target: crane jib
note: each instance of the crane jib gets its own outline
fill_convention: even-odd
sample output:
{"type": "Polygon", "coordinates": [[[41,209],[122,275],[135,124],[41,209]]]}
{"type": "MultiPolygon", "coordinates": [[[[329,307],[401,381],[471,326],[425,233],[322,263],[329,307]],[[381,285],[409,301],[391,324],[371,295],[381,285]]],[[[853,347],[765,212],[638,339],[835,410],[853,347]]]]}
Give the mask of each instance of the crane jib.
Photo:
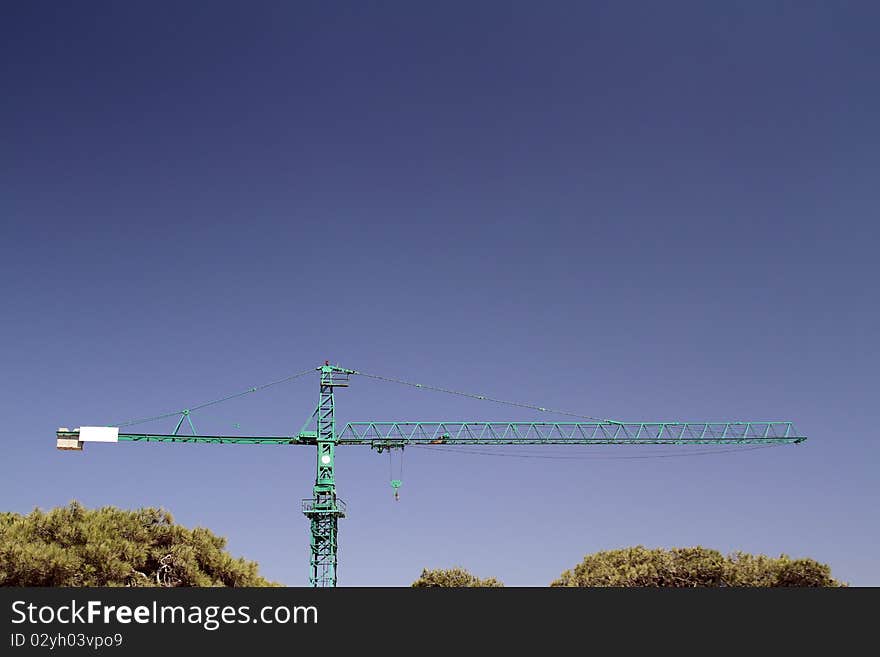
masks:
{"type": "MultiPolygon", "coordinates": [[[[518,445],[681,444],[763,444],[798,443],[807,439],[795,431],[791,422],[678,422],[613,423],[475,422],[471,421],[409,422],[354,422],[346,424],[333,441],[339,445],[362,445],[387,449],[409,445],[518,445]]],[[[296,436],[241,436],[138,433],[121,433],[114,427],[82,427],[76,430],[58,429],[58,448],[77,449],[85,442],[153,442],[264,445],[317,445],[317,432],[303,432],[296,436]]]]}

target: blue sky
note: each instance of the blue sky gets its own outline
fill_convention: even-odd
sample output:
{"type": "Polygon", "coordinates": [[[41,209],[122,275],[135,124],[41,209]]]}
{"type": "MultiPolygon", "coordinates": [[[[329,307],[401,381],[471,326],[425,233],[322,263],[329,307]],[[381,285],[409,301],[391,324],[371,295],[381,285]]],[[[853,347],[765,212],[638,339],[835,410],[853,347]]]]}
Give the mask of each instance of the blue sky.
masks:
{"type": "MultiPolygon", "coordinates": [[[[2,508],[22,512],[79,500],[88,505],[165,506],[182,524],[206,526],[229,539],[231,552],[259,561],[265,576],[292,586],[307,584],[308,527],[298,508],[313,483],[314,454],[306,447],[92,445],[80,454],[54,450],[54,428],[115,422],[190,406],[331,360],[358,370],[622,420],[793,420],[808,442],[740,453],[666,458],[658,447],[540,448],[545,459],[406,450],[400,502],[392,499],[387,458],[357,447],[339,449],[336,475],[350,514],[340,525],[340,585],[407,585],[426,567],[459,565],[514,585],[544,585],[592,551],[633,545],[705,547],[817,558],[852,585],[880,585],[876,435],[878,179],[877,4],[871,3],[746,2],[731,6],[693,2],[210,3],[99,2],[71,5],[37,2],[6,6],[0,26],[0,182],[2,326],[0,398],[7,438],[0,468],[2,508]]],[[[339,420],[565,419],[358,378],[337,399],[339,420]]],[[[199,431],[287,434],[297,431],[317,401],[317,379],[310,377],[195,414],[199,431]]],[[[167,421],[141,428],[170,431],[167,421]]]]}

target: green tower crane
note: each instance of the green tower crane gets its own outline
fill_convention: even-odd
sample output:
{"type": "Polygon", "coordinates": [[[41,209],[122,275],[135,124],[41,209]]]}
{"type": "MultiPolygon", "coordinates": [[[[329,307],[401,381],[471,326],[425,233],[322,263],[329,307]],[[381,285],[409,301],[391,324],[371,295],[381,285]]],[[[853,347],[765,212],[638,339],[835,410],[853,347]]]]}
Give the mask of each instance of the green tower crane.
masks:
{"type": "MultiPolygon", "coordinates": [[[[146,442],[315,446],[317,461],[312,497],[302,500],[302,512],[310,522],[310,561],[309,582],[312,587],[332,587],[337,585],[338,553],[338,522],[346,513],[345,503],[337,496],[335,474],[335,450],[338,445],[367,446],[377,451],[403,450],[406,446],[541,445],[765,445],[801,443],[807,438],[798,434],[790,421],[686,422],[624,422],[594,418],[550,409],[540,406],[507,401],[368,374],[326,362],[322,365],[265,385],[250,388],[242,392],[173,413],[122,423],[117,426],[85,426],[75,429],[59,428],[56,433],[56,447],[61,450],[82,450],[85,442],[146,442]],[[338,432],[336,427],[334,389],[348,386],[352,375],[360,375],[429,390],[433,390],[546,412],[560,413],[591,420],[587,422],[409,421],[385,421],[349,422],[338,432]],[[192,411],[298,378],[314,371],[320,372],[320,390],[318,406],[313,414],[315,430],[302,430],[294,436],[253,436],[197,435],[191,417],[192,411]],[[120,432],[120,427],[179,415],[177,425],[171,434],[120,432]],[[179,434],[184,421],[189,425],[193,435],[179,434]]],[[[401,481],[393,478],[391,482],[396,498],[401,481]]]]}

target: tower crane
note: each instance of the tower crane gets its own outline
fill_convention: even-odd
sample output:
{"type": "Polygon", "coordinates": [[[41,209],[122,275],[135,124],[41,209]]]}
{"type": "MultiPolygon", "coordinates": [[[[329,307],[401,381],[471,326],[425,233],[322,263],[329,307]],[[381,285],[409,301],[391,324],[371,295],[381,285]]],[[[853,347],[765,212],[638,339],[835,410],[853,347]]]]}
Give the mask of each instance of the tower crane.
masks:
{"type": "MultiPolygon", "coordinates": [[[[337,585],[338,555],[338,521],[346,516],[346,504],[337,495],[335,473],[336,446],[366,446],[379,452],[403,449],[408,446],[440,446],[563,445],[772,445],[801,443],[807,438],[799,435],[790,421],[680,422],[624,422],[574,414],[534,405],[507,401],[374,375],[326,362],[322,365],[262,386],[252,387],[242,392],[173,413],[122,423],[118,426],[84,426],[74,429],[62,427],[56,431],[56,447],[61,450],[82,450],[85,443],[138,442],[314,446],[316,450],[316,475],[311,498],[302,499],[302,511],[310,523],[310,557],[309,584],[314,587],[332,587],[337,585]],[[546,412],[559,413],[590,421],[551,422],[449,421],[374,421],[348,422],[339,430],[336,423],[335,389],[349,386],[352,377],[358,375],[425,389],[444,392],[546,412]],[[197,435],[191,416],[192,411],[298,378],[315,371],[320,374],[318,406],[299,434],[288,436],[197,435]],[[171,434],[123,432],[121,427],[176,416],[177,425],[171,434]],[[185,420],[193,435],[179,434],[185,420]],[[306,430],[313,419],[314,429],[306,430]]],[[[392,479],[391,484],[397,499],[400,479],[392,479]]]]}

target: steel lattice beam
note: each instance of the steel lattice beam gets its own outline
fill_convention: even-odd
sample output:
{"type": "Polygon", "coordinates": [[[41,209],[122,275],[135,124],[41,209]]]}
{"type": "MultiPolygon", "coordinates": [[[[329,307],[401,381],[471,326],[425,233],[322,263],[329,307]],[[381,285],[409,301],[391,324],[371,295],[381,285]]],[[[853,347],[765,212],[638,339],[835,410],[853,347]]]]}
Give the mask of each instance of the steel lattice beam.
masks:
{"type": "MultiPolygon", "coordinates": [[[[762,444],[799,443],[807,439],[797,433],[791,422],[702,422],[588,423],[566,422],[553,423],[535,422],[390,422],[354,422],[346,424],[336,437],[335,444],[378,447],[429,444],[472,445],[512,445],[685,444],[762,444]]],[[[304,432],[297,436],[246,436],[153,434],[149,433],[119,433],[114,441],[265,445],[316,445],[329,440],[319,440],[315,432],[304,432]]],[[[79,430],[60,430],[56,433],[59,441],[66,441],[73,450],[82,444],[79,430]]]]}
{"type": "Polygon", "coordinates": [[[806,438],[797,434],[791,422],[660,422],[647,423],[577,422],[464,422],[349,422],[339,434],[338,444],[369,444],[373,446],[433,444],[467,445],[616,444],[748,444],[798,443],[806,438]]]}

